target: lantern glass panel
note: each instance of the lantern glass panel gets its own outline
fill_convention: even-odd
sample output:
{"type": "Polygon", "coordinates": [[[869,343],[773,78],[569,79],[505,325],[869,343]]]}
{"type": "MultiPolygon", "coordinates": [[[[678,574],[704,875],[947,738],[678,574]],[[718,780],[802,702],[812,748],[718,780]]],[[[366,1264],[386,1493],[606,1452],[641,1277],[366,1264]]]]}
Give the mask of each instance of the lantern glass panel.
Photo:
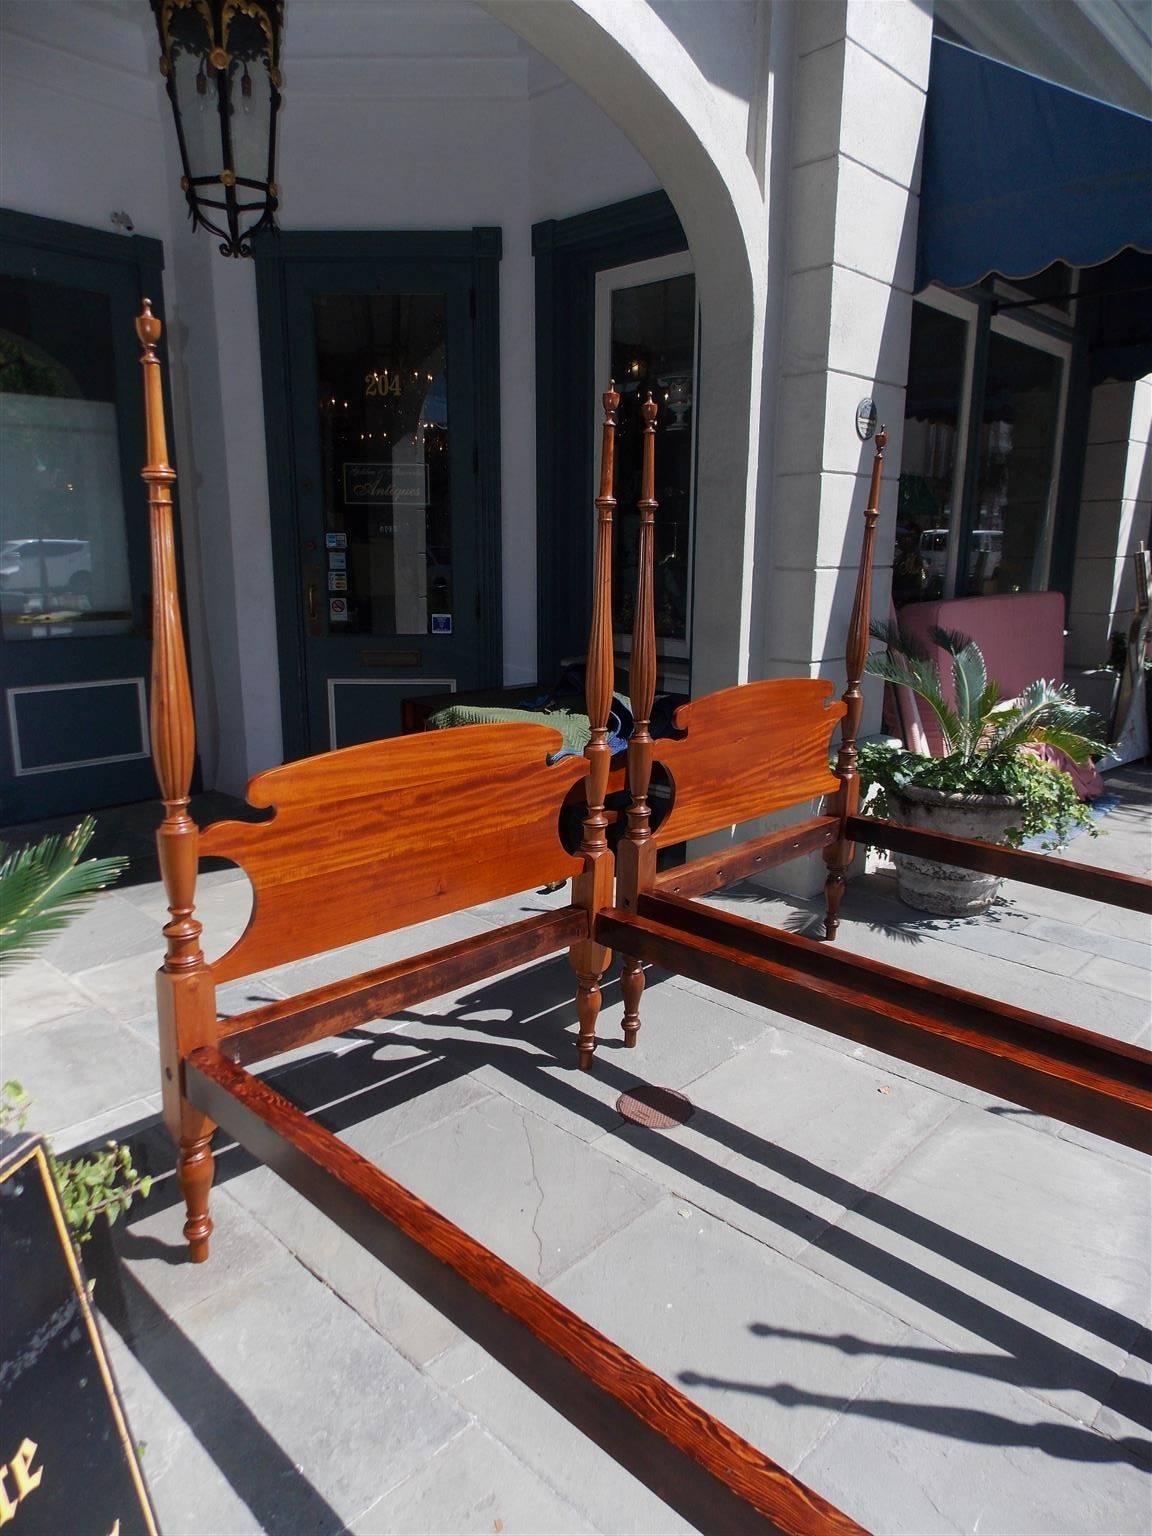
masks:
{"type": "MultiPolygon", "coordinates": [[[[237,176],[266,183],[269,173],[269,153],[272,88],[264,60],[258,60],[248,66],[250,94],[243,91],[244,63],[233,60],[230,69],[230,128],[232,139],[234,169],[237,176]]],[[[240,201],[252,201],[242,188],[240,201]]]]}
{"type": "Polygon", "coordinates": [[[222,167],[222,151],[217,86],[214,71],[208,67],[206,58],[207,50],[174,44],[172,56],[172,77],[175,88],[191,177],[218,176],[222,167]]]}

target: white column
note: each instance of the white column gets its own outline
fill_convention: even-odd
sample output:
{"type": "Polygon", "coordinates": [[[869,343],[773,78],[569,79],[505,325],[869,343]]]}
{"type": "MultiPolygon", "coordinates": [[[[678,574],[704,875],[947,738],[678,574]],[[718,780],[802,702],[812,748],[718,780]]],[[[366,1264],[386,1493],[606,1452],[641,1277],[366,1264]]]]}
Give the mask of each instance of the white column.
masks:
{"type": "MultiPolygon", "coordinates": [[[[758,604],[761,626],[760,676],[830,676],[842,689],[847,629],[857,575],[872,445],[859,442],[854,425],[857,402],[871,395],[889,432],[877,549],[880,563],[874,587],[876,613],[887,612],[912,303],[921,139],[931,42],[931,11],[911,0],[809,0],[797,9],[784,314],[769,504],[760,511],[766,530],[767,569],[758,604]]],[[[823,862],[814,858],[773,872],[772,883],[812,894],[823,884],[823,862]]],[[[880,690],[867,689],[863,733],[879,729],[880,690]]]]}

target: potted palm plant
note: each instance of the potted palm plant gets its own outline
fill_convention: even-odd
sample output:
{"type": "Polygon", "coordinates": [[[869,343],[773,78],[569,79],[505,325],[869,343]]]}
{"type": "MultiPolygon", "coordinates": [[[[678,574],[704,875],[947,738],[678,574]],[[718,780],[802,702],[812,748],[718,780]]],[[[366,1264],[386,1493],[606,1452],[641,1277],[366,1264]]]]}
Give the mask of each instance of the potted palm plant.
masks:
{"type": "MultiPolygon", "coordinates": [[[[1046,847],[1059,847],[1078,827],[1094,831],[1087,807],[1080,802],[1070,776],[1029,748],[1048,745],[1080,765],[1105,751],[1095,716],[1077,703],[1069,689],[1040,679],[1030,684],[1013,700],[1002,704],[997,683],[988,679],[984,657],[974,640],[958,632],[933,628],[932,639],[950,657],[954,702],[948,700],[938,666],[918,639],[889,624],[873,623],[871,633],[888,647],[869,656],[866,672],[914,692],[935,713],[947,749],[941,757],[927,757],[882,743],[867,743],[860,748],[859,769],[863,788],[875,787],[866,809],[919,829],[1017,846],[1027,838],[1044,835],[1046,847]]],[[[895,854],[899,895],[909,906],[938,914],[963,916],[987,909],[997,893],[1000,879],[925,858],[895,854]]]]}

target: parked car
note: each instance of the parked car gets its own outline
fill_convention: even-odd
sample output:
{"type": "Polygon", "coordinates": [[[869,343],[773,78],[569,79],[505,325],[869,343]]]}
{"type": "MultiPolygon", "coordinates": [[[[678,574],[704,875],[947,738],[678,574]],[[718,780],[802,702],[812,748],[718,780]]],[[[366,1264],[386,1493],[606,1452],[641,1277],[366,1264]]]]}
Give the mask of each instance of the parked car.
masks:
{"type": "Polygon", "coordinates": [[[7,539],[0,548],[0,594],[5,612],[27,612],[31,600],[38,599],[41,607],[50,598],[65,594],[73,601],[87,596],[91,590],[91,543],[85,539],[51,538],[7,539]]]}

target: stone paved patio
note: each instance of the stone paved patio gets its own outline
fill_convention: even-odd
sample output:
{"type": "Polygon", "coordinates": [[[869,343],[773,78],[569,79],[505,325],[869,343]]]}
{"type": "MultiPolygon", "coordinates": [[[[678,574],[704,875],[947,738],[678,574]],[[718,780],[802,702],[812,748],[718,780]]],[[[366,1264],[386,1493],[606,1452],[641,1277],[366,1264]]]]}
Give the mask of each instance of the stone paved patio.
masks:
{"type": "MultiPolygon", "coordinates": [[[[1149,1529],[1152,1408],[1148,1159],[683,979],[651,975],[638,1050],[620,1049],[618,987],[608,986],[594,1073],[573,1070],[575,1018],[567,963],[557,959],[344,1036],[274,1069],[278,1088],[875,1532],[1145,1533],[1149,1529]],[[684,1089],[698,1109],[687,1126],[663,1134],[628,1126],[614,1109],[619,1093],[641,1080],[684,1089]]],[[[323,1533],[672,1532],[687,1528],[676,1516],[277,1180],[234,1148],[219,1156],[212,1261],[185,1266],[169,1147],[159,1127],[152,988],[164,899],[154,884],[115,890],[4,988],[2,1067],[36,1098],[36,1122],[63,1150],[117,1134],[162,1175],[149,1201],[86,1252],[111,1351],[166,1536],[323,1533]]],[[[959,922],[911,914],[882,870],[853,883],[844,908],[843,946],[1125,1039],[1150,1042],[1148,920],[1017,884],[986,918],[959,922]]],[[[227,989],[223,1005],[235,1011],[564,900],[532,894],[261,975],[227,989]]],[[[1123,798],[1100,840],[1078,839],[1069,857],[1147,874],[1152,773],[1130,770],[1109,780],[1123,798]]],[[[228,870],[203,879],[199,912],[217,954],[244,925],[247,882],[228,870]]],[[[725,893],[719,905],[798,929],[816,918],[817,907],[748,885],[725,893]]]]}

